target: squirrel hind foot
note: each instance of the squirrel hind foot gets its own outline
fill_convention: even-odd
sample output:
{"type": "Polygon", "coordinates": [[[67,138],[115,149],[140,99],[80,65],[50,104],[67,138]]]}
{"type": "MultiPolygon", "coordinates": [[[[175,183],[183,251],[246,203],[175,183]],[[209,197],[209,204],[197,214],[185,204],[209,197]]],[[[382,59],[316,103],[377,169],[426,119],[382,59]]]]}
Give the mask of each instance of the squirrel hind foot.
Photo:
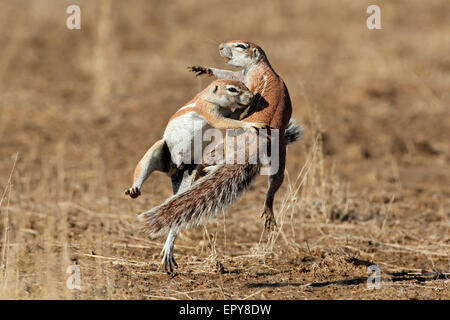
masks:
{"type": "Polygon", "coordinates": [[[261,215],[261,218],[265,218],[265,220],[264,229],[269,232],[272,231],[273,231],[277,228],[277,224],[276,219],[273,212],[269,207],[265,207],[261,215]]]}
{"type": "Polygon", "coordinates": [[[161,262],[161,267],[164,271],[170,273],[168,274],[173,274],[174,268],[178,268],[178,265],[175,260],[173,254],[173,252],[168,252],[165,250],[163,250],[162,254],[163,256],[161,262]]]}
{"type": "Polygon", "coordinates": [[[124,191],[125,195],[129,195],[130,197],[134,199],[141,195],[140,189],[137,187],[132,187],[124,191]]]}

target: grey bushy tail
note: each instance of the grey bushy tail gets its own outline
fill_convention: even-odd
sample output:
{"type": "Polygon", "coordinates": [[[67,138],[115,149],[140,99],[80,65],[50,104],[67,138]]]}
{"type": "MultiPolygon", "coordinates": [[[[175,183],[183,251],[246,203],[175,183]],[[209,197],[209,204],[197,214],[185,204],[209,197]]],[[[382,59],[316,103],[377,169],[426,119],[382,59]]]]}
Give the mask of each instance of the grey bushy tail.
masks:
{"type": "Polygon", "coordinates": [[[295,142],[295,141],[302,140],[304,135],[304,126],[300,125],[297,124],[295,119],[291,118],[285,131],[285,136],[286,144],[288,145],[295,142]]]}

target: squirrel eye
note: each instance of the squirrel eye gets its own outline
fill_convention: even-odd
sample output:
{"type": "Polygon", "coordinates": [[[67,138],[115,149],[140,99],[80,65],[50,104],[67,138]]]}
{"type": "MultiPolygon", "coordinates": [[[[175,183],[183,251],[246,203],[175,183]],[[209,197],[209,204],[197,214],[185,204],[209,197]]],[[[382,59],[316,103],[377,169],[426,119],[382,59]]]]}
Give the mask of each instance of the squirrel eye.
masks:
{"type": "Polygon", "coordinates": [[[245,48],[247,47],[241,44],[239,44],[237,45],[235,46],[242,49],[247,49],[245,48]]]}
{"type": "Polygon", "coordinates": [[[231,92],[238,92],[237,89],[236,89],[232,87],[228,88],[228,91],[231,92]]]}

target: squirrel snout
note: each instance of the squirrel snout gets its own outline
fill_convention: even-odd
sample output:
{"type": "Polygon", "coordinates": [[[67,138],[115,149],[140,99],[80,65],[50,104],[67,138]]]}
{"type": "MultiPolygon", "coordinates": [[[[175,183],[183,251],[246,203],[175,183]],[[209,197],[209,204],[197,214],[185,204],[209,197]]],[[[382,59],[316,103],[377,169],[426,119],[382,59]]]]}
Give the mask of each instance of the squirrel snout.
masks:
{"type": "Polygon", "coordinates": [[[230,48],[224,44],[223,43],[219,45],[219,54],[223,57],[230,59],[232,58],[232,52],[230,48]]]}

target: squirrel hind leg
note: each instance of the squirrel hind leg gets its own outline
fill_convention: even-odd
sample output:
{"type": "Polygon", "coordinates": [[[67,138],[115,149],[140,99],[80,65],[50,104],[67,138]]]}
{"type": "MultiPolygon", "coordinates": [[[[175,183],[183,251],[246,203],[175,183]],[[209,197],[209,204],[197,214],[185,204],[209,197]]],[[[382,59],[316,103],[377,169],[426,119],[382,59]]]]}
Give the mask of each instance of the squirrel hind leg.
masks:
{"type": "Polygon", "coordinates": [[[174,253],[173,255],[174,248],[174,244],[178,233],[175,229],[171,228],[168,235],[167,239],[161,252],[162,258],[161,262],[161,266],[163,270],[169,273],[173,273],[173,271],[174,267],[178,268],[178,266],[174,258],[174,253]]]}
{"type": "Polygon", "coordinates": [[[281,147],[279,151],[279,167],[277,172],[269,177],[269,187],[266,194],[266,198],[264,204],[264,208],[261,217],[265,217],[265,229],[268,231],[276,229],[276,221],[273,210],[273,205],[276,192],[278,191],[282,184],[284,179],[286,150],[285,147],[281,147]]]}

